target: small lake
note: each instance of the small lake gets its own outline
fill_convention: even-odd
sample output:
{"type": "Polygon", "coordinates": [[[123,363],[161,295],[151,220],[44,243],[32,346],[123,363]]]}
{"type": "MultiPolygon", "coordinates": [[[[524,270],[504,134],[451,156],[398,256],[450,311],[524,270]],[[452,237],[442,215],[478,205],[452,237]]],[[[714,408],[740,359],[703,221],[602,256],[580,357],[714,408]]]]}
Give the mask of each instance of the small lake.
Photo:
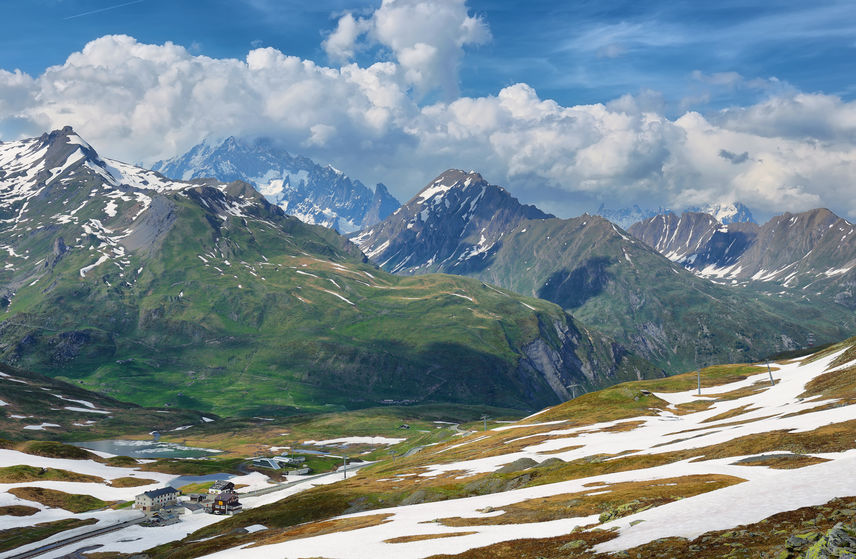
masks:
{"type": "Polygon", "coordinates": [[[222,472],[217,474],[201,475],[192,476],[194,475],[186,475],[180,476],[170,481],[168,485],[177,489],[186,485],[193,483],[202,483],[211,481],[226,480],[236,476],[222,472]]]}
{"type": "Polygon", "coordinates": [[[216,450],[187,446],[175,443],[159,442],[148,440],[120,440],[107,440],[70,443],[76,446],[87,449],[135,458],[194,458],[211,456],[221,452],[216,450]]]}

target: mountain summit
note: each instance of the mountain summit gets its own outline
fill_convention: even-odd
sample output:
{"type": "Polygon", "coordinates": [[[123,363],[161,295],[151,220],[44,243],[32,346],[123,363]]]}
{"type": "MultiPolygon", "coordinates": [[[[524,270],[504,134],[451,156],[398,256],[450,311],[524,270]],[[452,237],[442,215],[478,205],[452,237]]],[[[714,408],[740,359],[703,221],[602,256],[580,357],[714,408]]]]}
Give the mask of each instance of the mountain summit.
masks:
{"type": "Polygon", "coordinates": [[[270,202],[307,223],[322,225],[347,233],[376,223],[394,211],[400,204],[388,191],[385,185],[379,183],[373,192],[358,180],[352,179],[330,165],[322,166],[306,157],[293,155],[275,145],[271,140],[261,139],[250,141],[230,136],[222,142],[203,142],[193,147],[186,153],[168,160],[155,163],[152,168],[170,177],[180,180],[208,177],[225,182],[240,180],[252,184],[270,202]]]}
{"type": "Polygon", "coordinates": [[[533,206],[521,204],[503,188],[489,183],[478,172],[450,169],[439,175],[403,206],[394,213],[394,217],[364,230],[352,239],[368,256],[392,272],[409,274],[456,269],[478,268],[505,233],[526,219],[543,219],[554,217],[533,206]]]}

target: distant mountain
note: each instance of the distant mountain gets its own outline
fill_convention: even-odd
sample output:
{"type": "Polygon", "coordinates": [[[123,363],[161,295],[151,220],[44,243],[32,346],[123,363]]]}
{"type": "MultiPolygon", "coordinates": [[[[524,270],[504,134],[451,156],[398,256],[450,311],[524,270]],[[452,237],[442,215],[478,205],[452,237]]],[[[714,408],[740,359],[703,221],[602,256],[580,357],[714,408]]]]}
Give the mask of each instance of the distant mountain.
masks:
{"type": "Polygon", "coordinates": [[[401,205],[388,191],[385,185],[379,183],[373,192],[359,181],[351,178],[329,165],[322,166],[303,156],[294,156],[265,139],[251,141],[230,137],[222,142],[216,143],[204,142],[193,147],[186,153],[168,160],[155,163],[152,169],[174,179],[187,181],[196,178],[213,178],[225,182],[240,180],[252,184],[271,203],[307,223],[322,225],[346,233],[377,223],[401,205]]]}
{"type": "Polygon", "coordinates": [[[695,276],[601,217],[588,215],[566,220],[554,218],[530,206],[523,206],[504,189],[486,182],[479,174],[447,170],[386,220],[352,237],[368,257],[387,270],[404,275],[440,272],[470,276],[531,296],[535,296],[555,302],[587,324],[614,337],[623,344],[670,371],[687,370],[697,365],[758,359],[776,351],[807,345],[812,341],[839,339],[856,328],[853,317],[819,316],[816,308],[807,313],[799,302],[786,302],[736,291],[695,276]]]}
{"type": "Polygon", "coordinates": [[[768,284],[773,291],[785,288],[801,294],[821,295],[828,300],[856,310],[856,226],[826,209],[816,209],[807,212],[777,216],[761,226],[751,223],[735,223],[723,225],[710,215],[687,212],[680,217],[670,214],[654,217],[632,226],[628,231],[666,256],[701,276],[747,284],[768,284]]]}
{"type": "Polygon", "coordinates": [[[553,217],[532,206],[521,204],[501,187],[487,183],[479,173],[450,169],[439,176],[413,198],[394,213],[393,217],[362,231],[352,239],[368,256],[393,273],[402,272],[409,274],[453,270],[457,273],[469,269],[480,269],[501,237],[526,219],[544,219],[553,217]]]}
{"type": "MultiPolygon", "coordinates": [[[[635,223],[643,221],[659,215],[673,213],[672,210],[663,208],[651,209],[642,209],[637,204],[629,208],[617,209],[607,209],[602,203],[595,214],[605,218],[623,228],[627,229],[635,223]]],[[[749,208],[739,202],[727,204],[712,204],[687,208],[684,212],[709,214],[722,224],[749,222],[754,223],[754,218],[749,208]]]]}
{"type": "Polygon", "coordinates": [[[556,305],[491,287],[473,279],[438,275],[415,278],[394,277],[369,264],[353,244],[328,228],[305,224],[268,202],[246,182],[182,181],[101,157],[69,127],[36,138],[0,144],[0,301],[0,361],[60,378],[139,405],[180,407],[223,415],[263,415],[372,406],[384,401],[475,403],[530,410],[569,398],[568,384],[582,384],[591,388],[655,374],[655,369],[605,336],[585,329],[556,305]]]}

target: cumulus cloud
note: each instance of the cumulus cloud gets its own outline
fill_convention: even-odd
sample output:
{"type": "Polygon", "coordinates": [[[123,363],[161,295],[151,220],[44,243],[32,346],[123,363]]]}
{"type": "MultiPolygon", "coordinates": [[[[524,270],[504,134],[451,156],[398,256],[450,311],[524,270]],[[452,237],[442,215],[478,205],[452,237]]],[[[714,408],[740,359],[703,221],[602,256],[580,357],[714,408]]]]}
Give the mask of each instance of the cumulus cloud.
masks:
{"type": "MultiPolygon", "coordinates": [[[[480,170],[490,181],[505,185],[526,202],[538,201],[543,189],[565,193],[564,201],[548,209],[569,217],[590,208],[576,205],[579,199],[603,201],[612,206],[633,204],[679,208],[712,202],[740,200],[761,214],[826,206],[846,216],[856,217],[856,203],[851,194],[856,168],[856,103],[824,94],[782,93],[755,105],[704,115],[690,111],[676,118],[665,117],[662,96],[650,91],[601,104],[566,106],[540,96],[534,88],[520,82],[491,95],[424,104],[413,90],[413,78],[402,60],[379,62],[364,67],[352,62],[330,68],[268,48],[250,50],[244,60],[201,57],[176,44],[150,45],[122,35],[101,37],[38,76],[0,70],[0,138],[9,139],[71,124],[107,157],[148,162],[178,154],[208,136],[267,135],[280,140],[293,151],[330,163],[365,181],[384,181],[403,200],[448,167],[480,170]]],[[[402,59],[413,65],[431,53],[414,42],[399,44],[402,59]]]]}
{"type": "Polygon", "coordinates": [[[450,99],[458,93],[458,67],[466,46],[482,44],[490,40],[491,36],[488,26],[482,18],[468,14],[466,0],[383,0],[381,6],[368,17],[356,19],[352,13],[347,13],[340,18],[336,28],[322,44],[331,60],[339,62],[352,59],[361,41],[376,44],[388,49],[400,67],[407,83],[415,88],[420,96],[439,89],[450,99]]]}

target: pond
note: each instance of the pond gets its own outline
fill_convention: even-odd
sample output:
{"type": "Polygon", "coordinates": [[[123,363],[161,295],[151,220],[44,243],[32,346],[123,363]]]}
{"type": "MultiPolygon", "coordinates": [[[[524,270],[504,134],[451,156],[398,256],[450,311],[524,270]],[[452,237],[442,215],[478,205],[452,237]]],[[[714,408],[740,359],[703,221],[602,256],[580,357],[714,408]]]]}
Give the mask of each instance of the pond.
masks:
{"type": "Polygon", "coordinates": [[[221,452],[217,450],[186,446],[177,443],[157,442],[149,440],[126,440],[119,439],[115,440],[87,441],[86,442],[70,443],[76,446],[87,449],[135,458],[194,458],[210,456],[221,452]]]}
{"type": "Polygon", "coordinates": [[[189,484],[231,479],[235,475],[224,473],[216,473],[218,474],[198,475],[186,475],[180,476],[168,482],[168,485],[175,488],[179,488],[189,484]]]}

